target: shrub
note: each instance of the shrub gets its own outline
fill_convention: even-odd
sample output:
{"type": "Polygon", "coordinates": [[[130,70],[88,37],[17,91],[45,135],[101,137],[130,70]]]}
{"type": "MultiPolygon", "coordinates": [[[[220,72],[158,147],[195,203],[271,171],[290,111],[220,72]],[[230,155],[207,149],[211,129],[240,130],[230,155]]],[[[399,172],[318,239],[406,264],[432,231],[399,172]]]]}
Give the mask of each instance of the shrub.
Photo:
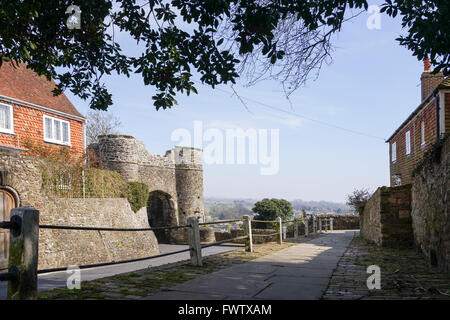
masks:
{"type": "MultiPolygon", "coordinates": [[[[273,221],[280,217],[283,221],[290,220],[293,216],[293,211],[291,203],[286,200],[282,199],[267,199],[267,198],[255,203],[252,211],[257,214],[254,219],[257,220],[269,221],[273,221]]],[[[272,223],[260,223],[256,222],[254,225],[255,228],[260,228],[264,229],[269,228],[274,228],[276,225],[272,223]]]]}
{"type": "Polygon", "coordinates": [[[147,204],[149,196],[149,192],[148,187],[146,184],[139,182],[128,182],[127,185],[127,189],[126,196],[130,204],[133,211],[136,212],[141,208],[147,206],[147,204]]]}
{"type": "Polygon", "coordinates": [[[371,195],[368,189],[355,189],[351,195],[350,193],[347,197],[347,202],[346,204],[351,207],[357,212],[360,214],[362,214],[364,210],[364,208],[368,200],[370,199],[371,195]]]}

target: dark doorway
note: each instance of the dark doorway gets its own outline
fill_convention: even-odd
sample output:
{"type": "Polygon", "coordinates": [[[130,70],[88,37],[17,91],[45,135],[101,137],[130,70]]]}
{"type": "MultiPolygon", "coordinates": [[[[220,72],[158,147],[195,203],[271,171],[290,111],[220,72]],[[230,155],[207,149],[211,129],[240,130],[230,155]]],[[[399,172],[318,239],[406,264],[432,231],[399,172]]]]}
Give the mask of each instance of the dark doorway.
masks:
{"type": "MultiPolygon", "coordinates": [[[[147,208],[148,220],[151,227],[156,227],[169,226],[174,225],[175,208],[171,196],[161,191],[154,191],[150,193],[147,208]]],[[[155,230],[154,232],[157,239],[159,243],[170,243],[171,239],[170,230],[155,230]]]]}
{"type": "MultiPolygon", "coordinates": [[[[0,222],[5,221],[10,221],[10,210],[16,207],[16,202],[12,194],[7,191],[3,189],[0,189],[0,222]]],[[[0,269],[8,269],[9,247],[9,230],[0,228],[0,269]]]]}

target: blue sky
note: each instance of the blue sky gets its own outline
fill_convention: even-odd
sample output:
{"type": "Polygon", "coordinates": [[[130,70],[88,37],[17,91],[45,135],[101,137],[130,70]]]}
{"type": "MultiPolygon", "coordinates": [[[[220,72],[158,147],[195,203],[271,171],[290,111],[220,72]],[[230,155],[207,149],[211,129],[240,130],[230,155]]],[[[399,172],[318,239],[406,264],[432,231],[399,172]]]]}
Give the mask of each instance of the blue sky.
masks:
{"type": "MultiPolygon", "coordinates": [[[[193,131],[194,120],[202,120],[204,126],[222,129],[233,127],[263,129],[279,129],[279,172],[274,175],[260,175],[260,165],[232,165],[204,164],[204,192],[206,197],[249,198],[275,197],[289,199],[345,201],[346,195],[356,188],[370,188],[373,192],[378,186],[389,185],[388,145],[381,139],[351,133],[288,114],[272,110],[260,104],[247,100],[248,112],[236,97],[220,90],[231,92],[230,86],[221,85],[217,91],[198,84],[198,95],[177,96],[179,105],[171,109],[155,111],[151,98],[155,91],[152,87],[145,87],[139,77],[134,76],[130,78],[113,76],[107,79],[107,85],[113,96],[114,106],[109,109],[122,121],[121,133],[129,134],[144,142],[149,152],[162,155],[175,144],[170,137],[174,129],[183,128],[193,131]]],[[[244,87],[239,83],[235,88],[240,95],[291,112],[377,137],[388,138],[420,102],[420,76],[424,66],[408,50],[400,46],[395,39],[402,32],[400,20],[381,15],[381,30],[369,30],[366,26],[367,14],[363,14],[344,25],[343,29],[333,42],[338,47],[333,55],[333,64],[323,67],[318,79],[309,83],[291,95],[292,109],[283,95],[281,85],[273,81],[263,82],[251,87],[244,87]]],[[[84,115],[88,110],[88,103],[67,92],[68,97],[84,115]]],[[[133,43],[127,43],[128,49],[133,50],[133,43]]]]}

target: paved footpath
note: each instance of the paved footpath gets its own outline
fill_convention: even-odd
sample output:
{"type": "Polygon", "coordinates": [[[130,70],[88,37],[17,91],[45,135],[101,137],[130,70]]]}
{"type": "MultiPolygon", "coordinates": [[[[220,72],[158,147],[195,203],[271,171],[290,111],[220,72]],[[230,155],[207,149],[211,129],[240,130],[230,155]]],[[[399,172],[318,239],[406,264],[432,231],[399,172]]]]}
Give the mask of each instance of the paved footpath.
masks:
{"type": "MultiPolygon", "coordinates": [[[[81,269],[81,275],[82,281],[88,281],[111,276],[148,268],[150,266],[158,266],[166,264],[189,259],[189,252],[185,252],[163,257],[128,263],[99,267],[85,269],[81,269]]],[[[53,289],[59,287],[65,287],[69,275],[64,271],[52,272],[38,275],[38,290],[39,292],[53,289]]],[[[215,246],[204,249],[203,255],[206,256],[239,249],[239,247],[227,246],[215,246]]],[[[187,245],[180,245],[160,244],[160,253],[166,253],[186,249],[187,245]]],[[[5,282],[0,282],[0,300],[6,299],[7,283],[5,282]]]]}
{"type": "Polygon", "coordinates": [[[357,231],[343,231],[330,232],[307,242],[292,246],[272,254],[264,256],[243,264],[238,265],[196,278],[174,286],[168,290],[159,292],[146,299],[165,300],[169,299],[180,300],[230,300],[252,299],[297,300],[302,299],[313,300],[320,299],[325,292],[332,274],[353,237],[357,231]]]}

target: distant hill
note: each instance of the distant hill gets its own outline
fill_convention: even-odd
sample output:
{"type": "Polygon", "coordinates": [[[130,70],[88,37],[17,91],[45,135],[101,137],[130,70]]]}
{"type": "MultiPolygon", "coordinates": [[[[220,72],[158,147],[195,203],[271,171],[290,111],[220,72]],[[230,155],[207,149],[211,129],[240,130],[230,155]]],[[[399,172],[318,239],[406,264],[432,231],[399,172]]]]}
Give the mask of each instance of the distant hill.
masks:
{"type": "Polygon", "coordinates": [[[295,211],[296,210],[304,210],[311,213],[322,213],[333,212],[339,214],[344,213],[348,213],[352,211],[345,203],[341,203],[325,201],[306,201],[299,199],[295,199],[297,200],[290,201],[295,211]]]}
{"type": "MultiPolygon", "coordinates": [[[[241,218],[244,214],[253,215],[252,209],[255,203],[261,199],[246,198],[242,199],[226,198],[209,197],[204,199],[205,210],[205,214],[221,220],[226,219],[236,219],[241,218]]],[[[327,201],[306,201],[299,199],[290,201],[295,211],[299,211],[304,210],[308,213],[314,213],[312,214],[334,212],[332,213],[342,214],[351,212],[351,209],[346,205],[347,204],[327,201]]]]}

